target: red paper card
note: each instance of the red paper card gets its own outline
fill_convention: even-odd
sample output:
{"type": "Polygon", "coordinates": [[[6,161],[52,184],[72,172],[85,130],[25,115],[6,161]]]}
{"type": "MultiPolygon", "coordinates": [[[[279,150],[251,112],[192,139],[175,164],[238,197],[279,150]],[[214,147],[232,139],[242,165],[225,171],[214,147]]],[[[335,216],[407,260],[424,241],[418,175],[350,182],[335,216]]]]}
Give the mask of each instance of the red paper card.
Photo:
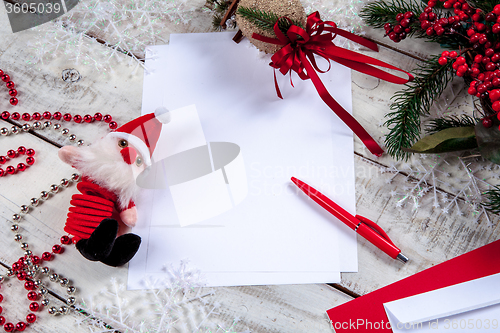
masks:
{"type": "Polygon", "coordinates": [[[494,242],[418,273],[399,281],[329,310],[327,312],[336,333],[345,332],[392,332],[390,325],[383,306],[384,303],[453,285],[495,274],[500,272],[500,239],[494,242]]]}

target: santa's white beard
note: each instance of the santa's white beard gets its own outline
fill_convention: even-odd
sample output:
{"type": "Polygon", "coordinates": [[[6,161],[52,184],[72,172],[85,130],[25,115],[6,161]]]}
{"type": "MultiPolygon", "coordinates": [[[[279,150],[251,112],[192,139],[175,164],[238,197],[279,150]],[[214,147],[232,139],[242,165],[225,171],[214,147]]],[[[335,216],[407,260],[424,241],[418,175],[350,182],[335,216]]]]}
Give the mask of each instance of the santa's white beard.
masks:
{"type": "Polygon", "coordinates": [[[120,208],[126,210],[131,200],[134,200],[137,190],[133,168],[136,166],[125,163],[120,153],[120,149],[118,145],[118,139],[106,136],[98,140],[89,146],[78,148],[79,156],[73,166],[77,168],[83,175],[89,178],[102,187],[112,192],[117,195],[120,208]]]}

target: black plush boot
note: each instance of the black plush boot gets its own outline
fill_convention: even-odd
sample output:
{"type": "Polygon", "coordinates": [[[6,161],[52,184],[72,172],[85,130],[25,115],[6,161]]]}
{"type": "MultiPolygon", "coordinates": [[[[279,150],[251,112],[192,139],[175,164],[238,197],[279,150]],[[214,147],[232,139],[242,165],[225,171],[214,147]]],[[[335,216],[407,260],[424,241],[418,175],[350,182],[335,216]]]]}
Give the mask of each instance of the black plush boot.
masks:
{"type": "Polygon", "coordinates": [[[104,219],[92,233],[88,239],[81,240],[76,243],[76,247],[81,254],[87,259],[93,261],[101,261],[109,256],[113,248],[118,230],[118,222],[113,219],[104,219]]]}
{"type": "Polygon", "coordinates": [[[115,241],[114,245],[111,251],[108,256],[100,261],[107,265],[115,267],[124,265],[130,261],[134,256],[138,250],[141,242],[141,238],[137,235],[130,233],[119,236],[115,241]]]}

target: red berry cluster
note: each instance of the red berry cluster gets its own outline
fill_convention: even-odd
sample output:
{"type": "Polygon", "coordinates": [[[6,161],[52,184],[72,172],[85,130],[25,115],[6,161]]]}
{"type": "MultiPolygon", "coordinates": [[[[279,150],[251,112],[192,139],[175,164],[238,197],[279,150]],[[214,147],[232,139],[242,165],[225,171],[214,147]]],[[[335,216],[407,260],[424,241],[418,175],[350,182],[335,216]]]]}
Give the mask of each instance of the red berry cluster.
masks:
{"type": "Polygon", "coordinates": [[[420,14],[419,19],[421,24],[421,28],[425,31],[427,35],[432,36],[434,35],[441,36],[446,33],[455,33],[457,29],[459,29],[461,25],[460,21],[467,21],[469,18],[469,14],[470,6],[463,0],[447,0],[449,1],[440,0],[445,8],[449,8],[453,7],[455,15],[447,17],[438,18],[438,15],[433,10],[437,2],[434,0],[428,1],[428,5],[424,10],[424,12],[420,14]]]}
{"type": "MultiPolygon", "coordinates": [[[[443,5],[444,8],[449,9],[453,8],[454,14],[459,16],[460,21],[466,21],[474,14],[475,10],[475,9],[470,6],[466,1],[467,0],[441,0],[439,1],[444,2],[443,5]]],[[[428,2],[428,6],[432,7],[433,7],[438,3],[434,0],[432,0],[428,2]],[[431,6],[431,2],[433,3],[432,6],[431,6]]]]}
{"type": "MultiPolygon", "coordinates": [[[[494,111],[500,120],[500,42],[497,35],[500,34],[500,4],[495,6],[493,11],[488,13],[483,13],[482,11],[467,7],[467,15],[470,15],[471,21],[471,25],[467,30],[467,34],[471,48],[465,49],[463,54],[459,56],[456,51],[449,52],[444,51],[438,61],[441,65],[446,65],[449,59],[454,59],[452,67],[456,71],[456,75],[460,77],[466,77],[471,81],[468,90],[469,94],[490,102],[494,111]]],[[[486,128],[491,127],[493,123],[490,117],[485,117],[482,122],[486,128]]]]}
{"type": "Polygon", "coordinates": [[[386,35],[393,41],[397,43],[406,38],[408,33],[412,31],[410,26],[414,18],[415,14],[410,11],[403,13],[399,13],[396,15],[396,19],[399,23],[393,27],[392,24],[388,23],[385,24],[384,27],[386,35]]]}
{"type": "MultiPolygon", "coordinates": [[[[439,18],[437,13],[433,11],[433,10],[437,3],[437,0],[430,0],[422,13],[418,17],[421,29],[424,30],[427,35],[432,36],[434,35],[441,36],[448,33],[451,34],[456,32],[461,26],[461,22],[465,22],[476,13],[476,10],[466,3],[466,0],[440,0],[445,8],[449,9],[453,8],[454,15],[439,18]]],[[[397,13],[396,20],[400,23],[393,27],[390,23],[385,23],[384,28],[387,36],[395,42],[401,42],[411,30],[410,26],[415,15],[413,12],[397,13]]],[[[500,29],[500,24],[498,28],[500,29]]]]}
{"type": "MultiPolygon", "coordinates": [[[[471,81],[468,93],[491,103],[492,108],[500,121],[500,4],[496,5],[491,12],[485,13],[481,10],[473,7],[464,0],[430,0],[424,10],[418,17],[421,29],[429,36],[456,35],[467,38],[470,45],[465,45],[460,54],[456,51],[444,51],[438,61],[440,65],[446,65],[449,61],[453,61],[452,67],[455,71],[457,76],[466,78],[467,82],[471,81]],[[438,1],[443,3],[443,8],[452,10],[454,14],[444,17],[438,17],[438,13],[434,11],[438,1]],[[462,33],[462,26],[467,26],[466,30],[467,36],[462,33]]],[[[388,22],[384,27],[387,35],[395,42],[402,40],[410,30],[411,19],[415,16],[410,12],[403,14],[398,14],[397,20],[400,24],[394,27],[388,22]],[[399,35],[402,31],[403,35],[399,35]]],[[[485,127],[492,127],[491,117],[487,117],[482,120],[485,127]]]]}

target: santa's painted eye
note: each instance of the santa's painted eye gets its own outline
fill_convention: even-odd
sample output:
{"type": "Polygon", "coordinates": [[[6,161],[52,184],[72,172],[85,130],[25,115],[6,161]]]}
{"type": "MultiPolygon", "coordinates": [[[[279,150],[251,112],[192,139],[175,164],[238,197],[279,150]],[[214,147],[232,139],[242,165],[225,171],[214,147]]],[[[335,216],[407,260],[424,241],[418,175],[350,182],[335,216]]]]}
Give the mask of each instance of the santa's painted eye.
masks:
{"type": "Polygon", "coordinates": [[[118,142],[119,147],[124,148],[128,146],[128,141],[123,139],[119,141],[118,142]]]}
{"type": "Polygon", "coordinates": [[[137,155],[136,161],[137,162],[135,162],[137,166],[141,166],[143,164],[143,160],[142,157],[138,156],[137,155]]]}

